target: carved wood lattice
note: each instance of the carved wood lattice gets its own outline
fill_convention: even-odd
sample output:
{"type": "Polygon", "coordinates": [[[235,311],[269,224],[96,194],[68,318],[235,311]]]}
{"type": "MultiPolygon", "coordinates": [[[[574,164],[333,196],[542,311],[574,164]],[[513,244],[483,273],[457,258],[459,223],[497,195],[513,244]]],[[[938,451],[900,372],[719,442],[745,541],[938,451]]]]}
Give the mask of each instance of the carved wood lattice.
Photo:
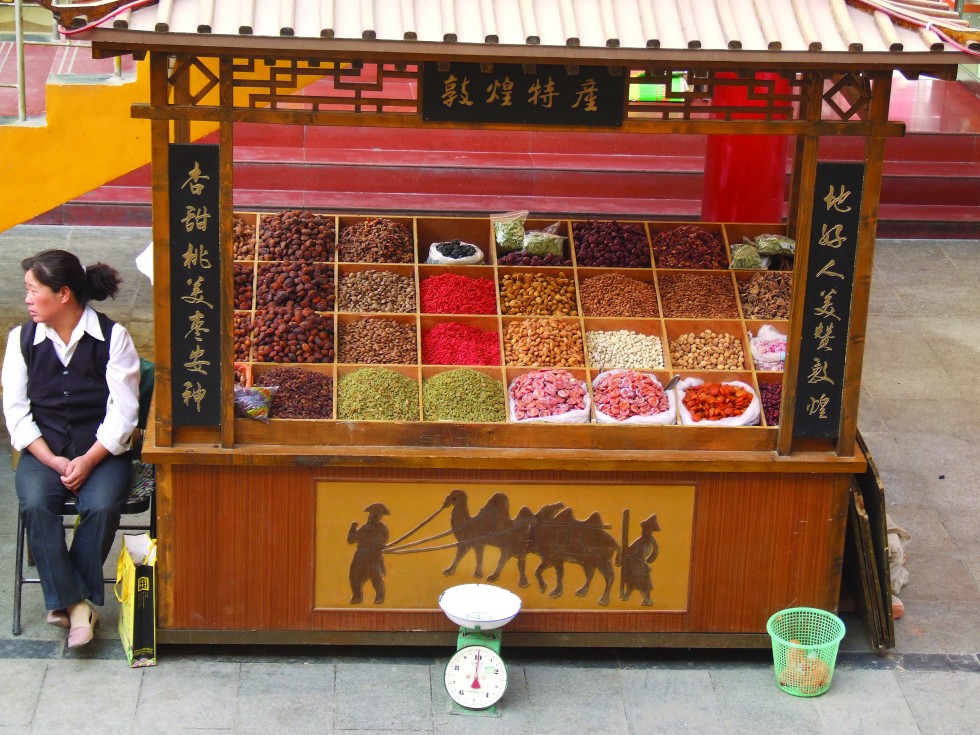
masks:
{"type": "MultiPolygon", "coordinates": [[[[420,107],[421,64],[415,63],[367,63],[359,61],[328,61],[254,58],[234,61],[232,83],[236,91],[236,108],[252,110],[299,110],[328,116],[332,113],[356,113],[374,115],[419,115],[420,107]]],[[[787,121],[800,120],[800,111],[814,77],[808,73],[786,73],[778,80],[714,70],[632,68],[631,76],[642,75],[642,84],[663,85],[664,99],[649,101],[632,100],[627,103],[627,120],[673,119],[686,120],[731,120],[751,116],[752,120],[787,121]],[[688,89],[676,92],[669,91],[673,75],[683,73],[688,89]],[[721,101],[734,98],[739,102],[721,101]]],[[[823,114],[845,122],[867,111],[871,97],[871,79],[860,73],[847,73],[835,81],[826,92],[823,114]]],[[[175,64],[169,83],[189,90],[191,106],[216,107],[213,97],[204,102],[205,95],[217,86],[218,79],[197,57],[184,57],[175,64]],[[197,88],[191,81],[191,70],[201,73],[193,75],[197,88]]]]}

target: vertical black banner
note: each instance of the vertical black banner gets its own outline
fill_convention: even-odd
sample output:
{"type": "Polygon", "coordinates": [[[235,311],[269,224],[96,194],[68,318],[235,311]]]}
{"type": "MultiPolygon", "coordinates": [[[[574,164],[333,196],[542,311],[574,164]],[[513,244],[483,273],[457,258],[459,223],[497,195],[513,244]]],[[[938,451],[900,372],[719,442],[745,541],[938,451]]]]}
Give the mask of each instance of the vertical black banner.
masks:
{"type": "Polygon", "coordinates": [[[838,438],[840,430],[849,323],[865,166],[860,163],[820,163],[817,167],[807,269],[807,278],[797,379],[797,390],[793,435],[799,438],[838,438]]]}
{"type": "Polygon", "coordinates": [[[170,299],[172,382],[171,387],[173,425],[219,425],[221,416],[220,359],[221,319],[220,285],[219,147],[215,145],[171,144],[169,148],[170,258],[170,299]]]}

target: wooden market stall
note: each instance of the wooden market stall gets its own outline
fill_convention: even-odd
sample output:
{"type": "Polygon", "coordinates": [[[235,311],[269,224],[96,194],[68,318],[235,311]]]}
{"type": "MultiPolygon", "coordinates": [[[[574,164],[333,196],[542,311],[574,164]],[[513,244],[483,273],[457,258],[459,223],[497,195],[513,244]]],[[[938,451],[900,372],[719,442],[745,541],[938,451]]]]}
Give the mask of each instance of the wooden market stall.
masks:
{"type": "MultiPolygon", "coordinates": [[[[331,2],[174,0],[104,5],[117,14],[60,9],[62,24],[80,27],[98,55],[149,55],[152,97],[132,110],[152,123],[157,394],[144,456],[158,465],[159,635],[162,642],[452,642],[455,632],[436,605],[442,589],[481,578],[521,595],[524,611],[507,629],[510,644],[768,646],[764,625],[771,612],[797,604],[836,609],[851,475],[866,466],[855,437],[884,144],[904,127],[887,119],[892,72],[952,79],[971,39],[956,19],[931,8],[847,0],[793,0],[791,13],[760,0],[649,2],[513,0],[331,2]],[[336,387],[361,366],[337,361],[336,333],[362,316],[331,302],[296,318],[316,323],[300,342],[320,339],[313,364],[301,346],[272,352],[330,379],[334,407],[327,418],[255,421],[233,415],[234,362],[257,376],[284,365],[265,361],[262,301],[236,302],[235,273],[261,272],[267,214],[236,209],[233,156],[236,125],[246,122],[282,125],[588,131],[619,133],[789,136],[793,153],[787,220],[765,224],[699,223],[732,250],[745,236],[774,233],[796,237],[790,313],[774,322],[789,338],[782,371],[759,371],[749,355],[748,335],[762,326],[741,304],[726,318],[675,317],[663,290],[673,270],[652,247],[658,235],[682,224],[633,217],[654,263],[634,269],[658,294],[660,313],[647,319],[592,319],[576,308],[565,319],[573,330],[630,328],[663,340],[662,384],[677,372],[715,382],[736,378],[757,392],[767,383],[781,383],[780,422],[766,415],[754,426],[562,424],[340,419],[336,387]],[[668,350],[682,334],[708,328],[732,332],[745,355],[734,372],[680,369],[668,350]],[[864,164],[823,165],[819,141],[829,135],[864,139],[864,164]],[[630,93],[637,74],[649,85],[684,78],[687,88],[644,100],[630,93]],[[218,146],[192,145],[191,123],[218,123],[218,146]],[[248,258],[234,248],[242,222],[256,230],[248,258]],[[717,102],[720,87],[740,89],[746,103],[717,102]]],[[[412,234],[413,262],[391,267],[343,261],[334,239],[367,216],[324,210],[318,220],[330,242],[321,268],[339,289],[345,276],[375,268],[397,272],[414,283],[415,306],[388,317],[421,333],[444,318],[420,312],[418,284],[438,273],[477,273],[498,283],[517,269],[500,264],[488,211],[448,217],[424,212],[386,213],[412,234]],[[441,267],[425,264],[429,243],[458,238],[486,249],[485,265],[441,267]]],[[[600,212],[528,220],[530,229],[558,220],[572,265],[531,269],[540,275],[569,273],[575,285],[608,269],[583,263],[579,250],[582,221],[614,219],[600,212]]],[[[417,363],[390,366],[415,384],[418,404],[426,380],[451,368],[428,363],[417,345],[417,363]]],[[[497,334],[502,356],[514,318],[505,311],[470,320],[497,334]]],[[[504,358],[502,366],[478,368],[505,387],[532,368],[504,358]]],[[[583,358],[572,375],[588,384],[605,368],[583,358]]],[[[721,272],[734,292],[752,273],[726,269],[721,272]]]]}

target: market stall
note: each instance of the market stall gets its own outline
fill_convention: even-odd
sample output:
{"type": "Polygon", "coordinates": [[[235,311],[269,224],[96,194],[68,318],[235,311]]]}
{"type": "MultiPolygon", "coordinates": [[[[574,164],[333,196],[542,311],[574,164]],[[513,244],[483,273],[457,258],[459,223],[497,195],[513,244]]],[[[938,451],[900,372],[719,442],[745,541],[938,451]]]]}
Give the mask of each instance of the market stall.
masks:
{"type": "Polygon", "coordinates": [[[892,72],[949,78],[965,56],[960,25],[944,16],[926,23],[861,2],[799,0],[791,18],[760,2],[302,2],[174,2],[125,4],[81,33],[99,54],[149,54],[152,97],[133,114],[152,121],[157,397],[143,456],[158,464],[160,641],[449,643],[455,635],[436,602],[445,587],[485,579],[521,595],[524,610],[507,631],[510,644],[766,646],[765,620],[790,604],[836,609],[850,478],[866,464],[855,442],[862,358],[884,142],[905,130],[886,118],[892,72]],[[233,147],[236,124],[625,132],[629,133],[788,136],[793,153],[787,219],[767,223],[616,220],[599,212],[494,219],[491,213],[244,211],[235,206],[233,147]],[[819,139],[835,134],[865,139],[863,164],[822,164],[819,139]],[[193,122],[218,123],[218,145],[191,144],[193,122]],[[747,269],[746,239],[770,257],[770,270],[747,269]],[[261,386],[276,388],[270,420],[261,415],[261,386]],[[234,398],[250,388],[252,415],[236,415],[234,398]],[[662,95],[634,95],[639,82],[662,86],[662,95]]]}

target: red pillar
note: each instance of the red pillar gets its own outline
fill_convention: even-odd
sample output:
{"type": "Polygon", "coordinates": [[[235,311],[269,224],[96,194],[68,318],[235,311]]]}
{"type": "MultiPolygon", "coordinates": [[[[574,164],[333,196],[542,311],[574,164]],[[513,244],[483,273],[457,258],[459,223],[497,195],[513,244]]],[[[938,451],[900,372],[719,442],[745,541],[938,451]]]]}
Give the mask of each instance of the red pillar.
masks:
{"type": "MultiPolygon", "coordinates": [[[[786,176],[789,136],[779,135],[725,135],[708,135],[706,155],[701,219],[706,222],[745,222],[782,223],[786,186],[786,176]]],[[[773,82],[776,93],[785,94],[789,92],[789,82],[785,77],[772,73],[757,73],[754,79],[768,83],[754,88],[752,94],[760,99],[749,99],[749,87],[720,85],[715,87],[713,98],[715,104],[730,106],[763,106],[767,104],[769,82],[773,82]]],[[[764,113],[733,113],[733,119],[764,119],[764,113]]],[[[718,78],[736,79],[735,73],[717,73],[718,78]]]]}

